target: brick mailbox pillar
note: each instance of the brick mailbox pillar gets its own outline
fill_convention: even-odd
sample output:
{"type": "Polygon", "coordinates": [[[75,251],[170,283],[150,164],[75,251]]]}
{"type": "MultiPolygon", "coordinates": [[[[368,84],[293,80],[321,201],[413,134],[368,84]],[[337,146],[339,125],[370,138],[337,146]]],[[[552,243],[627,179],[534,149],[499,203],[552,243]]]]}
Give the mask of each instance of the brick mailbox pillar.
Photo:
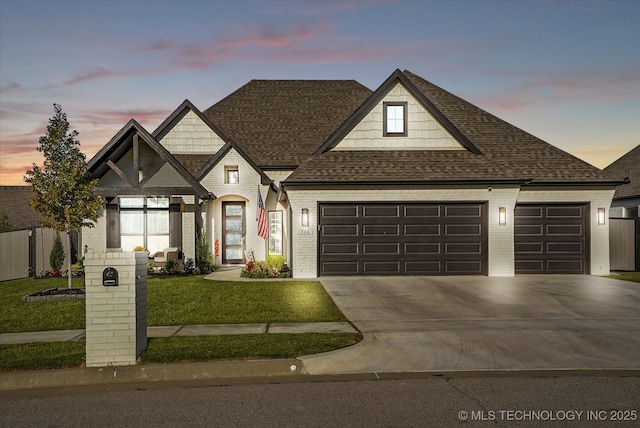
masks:
{"type": "Polygon", "coordinates": [[[147,346],[147,274],[146,265],[148,260],[147,253],[117,252],[87,253],[84,263],[85,270],[86,304],[86,366],[91,367],[118,366],[135,365],[137,358],[147,346]]]}

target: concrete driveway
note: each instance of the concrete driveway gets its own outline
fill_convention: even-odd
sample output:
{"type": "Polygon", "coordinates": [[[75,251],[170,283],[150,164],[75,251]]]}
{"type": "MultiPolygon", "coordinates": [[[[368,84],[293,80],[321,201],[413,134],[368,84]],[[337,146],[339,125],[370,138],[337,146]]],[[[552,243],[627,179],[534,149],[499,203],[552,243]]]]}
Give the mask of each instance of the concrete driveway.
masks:
{"type": "Polygon", "coordinates": [[[462,370],[595,369],[640,369],[640,284],[598,277],[578,275],[524,275],[510,278],[495,278],[471,276],[439,277],[321,277],[321,281],[340,309],[364,333],[364,340],[357,345],[341,350],[302,358],[306,371],[311,374],[374,373],[462,370]]]}

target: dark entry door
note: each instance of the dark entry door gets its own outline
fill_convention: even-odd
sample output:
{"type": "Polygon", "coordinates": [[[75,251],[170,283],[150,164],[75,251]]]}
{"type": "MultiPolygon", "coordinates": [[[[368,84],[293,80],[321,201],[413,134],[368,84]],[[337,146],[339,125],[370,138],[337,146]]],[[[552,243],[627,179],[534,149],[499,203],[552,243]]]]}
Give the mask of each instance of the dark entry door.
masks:
{"type": "Polygon", "coordinates": [[[478,203],[325,203],[320,204],[319,261],[319,275],[485,275],[487,270],[487,259],[486,204],[478,203]]]}
{"type": "Polygon", "coordinates": [[[546,273],[565,273],[586,274],[589,270],[587,258],[589,252],[588,241],[587,205],[565,204],[517,204],[515,211],[514,220],[515,270],[517,274],[546,273]]]}
{"type": "Polygon", "coordinates": [[[245,238],[245,202],[223,202],[223,263],[228,264],[236,264],[243,263],[244,246],[245,238]]]}

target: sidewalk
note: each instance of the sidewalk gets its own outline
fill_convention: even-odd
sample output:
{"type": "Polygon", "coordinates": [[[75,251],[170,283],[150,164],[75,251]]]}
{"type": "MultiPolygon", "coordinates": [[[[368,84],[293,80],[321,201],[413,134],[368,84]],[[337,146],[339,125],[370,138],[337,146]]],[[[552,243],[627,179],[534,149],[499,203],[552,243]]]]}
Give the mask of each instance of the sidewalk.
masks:
{"type": "MultiPolygon", "coordinates": [[[[167,326],[151,326],[146,329],[148,338],[159,337],[184,336],[200,336],[223,335],[290,333],[356,333],[355,328],[347,322],[316,322],[314,323],[269,323],[235,324],[189,325],[167,326]]],[[[49,331],[14,333],[8,333],[0,334],[0,344],[12,344],[42,342],[76,341],[85,339],[85,330],[57,330],[49,331]]]]}

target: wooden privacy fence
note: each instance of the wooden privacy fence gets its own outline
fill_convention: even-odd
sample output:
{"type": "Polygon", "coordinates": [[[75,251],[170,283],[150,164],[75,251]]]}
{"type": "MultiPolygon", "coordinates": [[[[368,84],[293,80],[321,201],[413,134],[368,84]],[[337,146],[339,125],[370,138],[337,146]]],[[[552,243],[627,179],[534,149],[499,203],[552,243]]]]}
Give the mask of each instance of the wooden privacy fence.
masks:
{"type": "MultiPolygon", "coordinates": [[[[55,231],[52,229],[41,227],[0,233],[0,281],[23,278],[40,274],[41,272],[51,270],[49,263],[49,258],[55,235],[55,231]]],[[[62,271],[66,269],[70,252],[67,245],[65,234],[61,232],[61,237],[65,251],[65,260],[62,271]]]]}
{"type": "Polygon", "coordinates": [[[640,271],[640,219],[634,218],[610,218],[610,269],[613,271],[640,271]]]}

